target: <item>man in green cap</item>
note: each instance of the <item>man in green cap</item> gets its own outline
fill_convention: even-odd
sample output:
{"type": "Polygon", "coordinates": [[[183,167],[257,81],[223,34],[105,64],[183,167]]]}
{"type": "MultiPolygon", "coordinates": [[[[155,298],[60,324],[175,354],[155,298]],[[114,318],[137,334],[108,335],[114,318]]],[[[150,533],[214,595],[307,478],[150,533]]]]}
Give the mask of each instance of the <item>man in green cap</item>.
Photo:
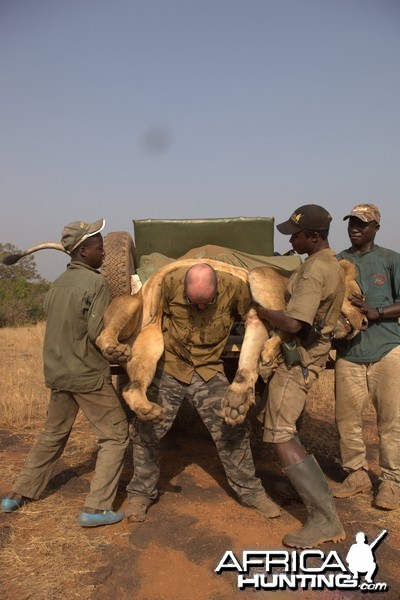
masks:
{"type": "Polygon", "coordinates": [[[67,442],[79,408],[83,411],[99,441],[100,449],[97,459],[95,472],[83,510],[77,519],[79,524],[84,527],[112,524],[123,519],[124,513],[113,513],[112,508],[128,442],[128,426],[126,416],[112,385],[109,363],[102,355],[94,343],[103,326],[103,314],[109,303],[109,292],[107,282],[99,271],[104,259],[103,238],[101,232],[105,224],[104,219],[91,223],[80,221],[68,224],[62,231],[61,244],[72,259],[65,272],[55,280],[45,298],[46,328],[43,351],[45,381],[51,392],[45,427],[31,450],[10,494],[2,500],[0,508],[1,512],[13,512],[29,501],[39,499],[44,491],[67,442]]]}
{"type": "Polygon", "coordinates": [[[339,541],[345,539],[345,533],[336,511],[334,501],[323,473],[313,455],[307,453],[297,435],[296,422],[304,408],[307,394],[325,366],[330,347],[330,335],[338,319],[345,293],[344,276],[338,260],[329,246],[328,237],[331,215],[322,206],[311,204],[299,207],[287,221],[276,227],[283,235],[290,235],[290,242],[297,253],[309,255],[293,274],[286,287],[286,308],[282,310],[271,310],[257,306],[258,315],[272,324],[276,328],[291,334],[291,340],[282,345],[284,357],[280,360],[269,384],[264,424],[264,441],[274,444],[284,471],[308,509],[308,519],[303,527],[284,536],[283,543],[288,546],[302,548],[315,547],[327,541],[339,541]]]}

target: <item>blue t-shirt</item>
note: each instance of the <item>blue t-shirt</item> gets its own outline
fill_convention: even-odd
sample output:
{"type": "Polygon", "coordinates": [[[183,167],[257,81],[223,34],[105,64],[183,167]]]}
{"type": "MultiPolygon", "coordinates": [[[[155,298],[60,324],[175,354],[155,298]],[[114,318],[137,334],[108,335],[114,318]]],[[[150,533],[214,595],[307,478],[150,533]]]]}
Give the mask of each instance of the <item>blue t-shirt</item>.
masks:
{"type": "MultiPolygon", "coordinates": [[[[361,288],[367,303],[374,307],[383,307],[391,305],[395,302],[400,301],[400,253],[374,245],[373,249],[361,255],[354,254],[347,250],[340,252],[337,256],[339,260],[345,259],[355,264],[357,268],[357,281],[361,288]]],[[[368,326],[367,330],[363,331],[352,340],[337,343],[338,356],[355,363],[368,363],[378,361],[400,344],[400,326],[397,318],[385,320],[371,321],[368,326]]]]}

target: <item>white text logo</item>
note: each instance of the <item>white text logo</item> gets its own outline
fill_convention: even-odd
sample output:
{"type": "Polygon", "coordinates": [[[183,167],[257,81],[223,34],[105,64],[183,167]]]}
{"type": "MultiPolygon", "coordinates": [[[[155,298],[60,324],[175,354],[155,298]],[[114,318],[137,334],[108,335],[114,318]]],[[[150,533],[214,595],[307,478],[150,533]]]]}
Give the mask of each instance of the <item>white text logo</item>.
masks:
{"type": "Polygon", "coordinates": [[[373,551],[386,535],[388,531],[384,530],[369,544],[363,531],[356,534],[356,542],[349,548],[345,563],[336,551],[332,551],[326,554],[320,549],[312,549],[299,551],[277,550],[253,550],[243,551],[241,561],[232,550],[226,551],[215,570],[218,575],[225,571],[237,571],[237,585],[238,589],[252,588],[258,590],[310,589],[314,590],[331,589],[357,589],[370,592],[383,592],[389,590],[386,582],[375,582],[373,578],[376,574],[378,568],[373,551]]]}

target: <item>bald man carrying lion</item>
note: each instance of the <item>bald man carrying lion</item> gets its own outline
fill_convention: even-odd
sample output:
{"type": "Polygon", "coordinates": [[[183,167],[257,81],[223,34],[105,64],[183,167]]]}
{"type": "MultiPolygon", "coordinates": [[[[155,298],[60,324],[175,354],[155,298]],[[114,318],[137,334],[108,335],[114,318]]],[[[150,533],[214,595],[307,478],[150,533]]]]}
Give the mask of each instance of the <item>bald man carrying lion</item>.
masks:
{"type": "Polygon", "coordinates": [[[213,439],[230,485],[244,505],[255,508],[266,518],[280,516],[280,509],[266,494],[260,480],[256,477],[249,439],[250,427],[247,419],[235,427],[227,425],[221,410],[221,402],[229,385],[224,369],[221,356],[235,320],[244,320],[251,307],[251,296],[247,283],[229,273],[215,269],[206,263],[198,263],[189,268],[185,267],[172,271],[165,276],[162,283],[162,332],[164,344],[164,352],[158,364],[155,376],[147,392],[148,399],[162,408],[163,418],[160,422],[147,422],[136,418],[134,422],[133,443],[134,475],[127,488],[129,501],[125,514],[130,522],[145,521],[147,510],[157,498],[157,483],[160,471],[159,445],[161,439],[171,428],[181,403],[185,398],[195,407],[213,439]]]}

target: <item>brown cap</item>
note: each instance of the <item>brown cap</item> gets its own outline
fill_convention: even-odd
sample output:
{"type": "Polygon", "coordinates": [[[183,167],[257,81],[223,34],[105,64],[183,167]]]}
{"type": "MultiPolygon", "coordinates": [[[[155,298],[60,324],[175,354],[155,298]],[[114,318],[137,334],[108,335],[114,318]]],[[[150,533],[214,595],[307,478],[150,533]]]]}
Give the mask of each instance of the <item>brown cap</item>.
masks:
{"type": "Polygon", "coordinates": [[[378,208],[373,204],[357,204],[351,211],[351,212],[344,217],[343,220],[349,219],[351,217],[355,217],[365,222],[375,221],[380,224],[380,212],[378,208]]]}
{"type": "Polygon", "coordinates": [[[70,223],[63,228],[61,239],[61,243],[65,250],[69,254],[88,238],[99,233],[105,226],[105,219],[101,219],[91,223],[80,221],[70,223]]]}
{"type": "Polygon", "coordinates": [[[278,225],[277,228],[280,233],[287,235],[291,235],[303,230],[311,230],[316,231],[329,230],[330,223],[332,218],[329,212],[321,206],[313,204],[309,204],[300,207],[294,211],[288,220],[278,225]]]}

